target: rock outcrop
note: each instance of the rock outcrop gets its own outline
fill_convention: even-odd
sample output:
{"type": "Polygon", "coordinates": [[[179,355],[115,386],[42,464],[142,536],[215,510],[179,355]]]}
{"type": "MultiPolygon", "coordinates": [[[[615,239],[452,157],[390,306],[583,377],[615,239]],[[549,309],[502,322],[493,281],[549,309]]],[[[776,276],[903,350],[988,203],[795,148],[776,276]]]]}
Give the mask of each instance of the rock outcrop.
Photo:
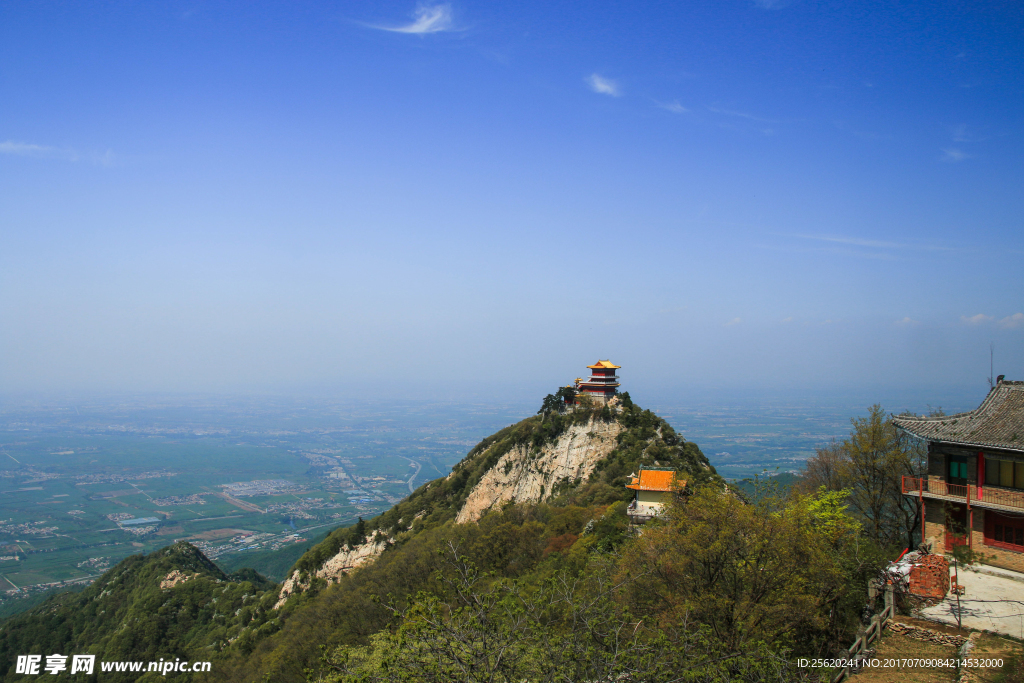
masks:
{"type": "Polygon", "coordinates": [[[372,561],[388,547],[388,537],[375,537],[355,546],[350,549],[344,548],[328,560],[311,575],[302,576],[301,572],[294,569],[284,582],[280,591],[278,600],[274,607],[276,609],[283,605],[291,594],[307,590],[313,578],[320,578],[332,583],[338,580],[349,571],[372,561]]]}
{"type": "Polygon", "coordinates": [[[585,481],[592,473],[596,464],[616,447],[616,438],[624,429],[618,421],[592,420],[586,423],[571,426],[553,442],[536,449],[527,444],[517,446],[505,453],[471,490],[456,519],[458,523],[475,521],[490,508],[508,502],[539,502],[550,496],[555,485],[564,481],[574,482],[585,481]]]}
{"type": "Polygon", "coordinates": [[[175,586],[197,577],[201,575],[198,573],[187,574],[177,569],[174,569],[166,575],[166,577],[161,581],[160,586],[161,589],[169,589],[175,586]]]}

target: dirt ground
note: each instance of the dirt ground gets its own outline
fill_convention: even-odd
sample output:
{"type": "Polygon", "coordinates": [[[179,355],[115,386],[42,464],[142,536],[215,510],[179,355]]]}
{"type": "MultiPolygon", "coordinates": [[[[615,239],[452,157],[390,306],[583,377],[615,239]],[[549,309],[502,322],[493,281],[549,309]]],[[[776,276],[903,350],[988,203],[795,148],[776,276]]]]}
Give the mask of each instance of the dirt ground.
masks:
{"type": "MultiPolygon", "coordinates": [[[[1024,662],[1024,644],[986,632],[975,637],[975,647],[968,656],[973,659],[1002,659],[1003,667],[969,668],[972,683],[1024,683],[1024,667],[1014,666],[1017,661],[1024,662]],[[1013,668],[1019,668],[1019,674],[1010,673],[1013,668]]],[[[883,661],[887,659],[955,659],[958,652],[957,648],[909,638],[892,632],[887,629],[878,643],[873,658],[883,661]]],[[[895,667],[891,668],[865,668],[849,679],[853,683],[954,683],[958,672],[955,668],[935,667],[895,667]]],[[[970,630],[958,631],[955,627],[926,620],[907,617],[897,617],[900,622],[930,629],[939,633],[969,635],[970,630]]]]}
{"type": "MultiPolygon", "coordinates": [[[[953,683],[956,676],[956,668],[918,667],[884,667],[861,668],[863,669],[848,680],[854,683],[953,683]]],[[[940,659],[955,658],[956,648],[909,638],[886,630],[881,640],[877,643],[873,657],[883,663],[888,659],[940,659]]]]}
{"type": "Polygon", "coordinates": [[[1024,647],[1021,643],[991,634],[982,634],[975,639],[975,646],[968,656],[973,659],[1003,659],[1003,667],[975,668],[969,669],[972,683],[1024,683],[1024,667],[1012,666],[1024,658],[1024,647]],[[1017,669],[1016,675],[1012,674],[1011,669],[1017,669]]]}

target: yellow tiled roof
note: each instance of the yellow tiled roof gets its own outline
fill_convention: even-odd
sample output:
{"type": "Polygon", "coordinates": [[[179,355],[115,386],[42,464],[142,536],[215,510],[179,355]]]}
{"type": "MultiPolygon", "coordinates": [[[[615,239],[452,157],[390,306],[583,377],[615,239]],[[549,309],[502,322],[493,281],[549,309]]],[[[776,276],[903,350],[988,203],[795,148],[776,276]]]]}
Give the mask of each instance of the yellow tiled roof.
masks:
{"type": "Polygon", "coordinates": [[[661,491],[668,492],[678,490],[686,485],[686,481],[676,479],[676,472],[668,470],[641,470],[638,477],[634,478],[631,483],[626,486],[626,488],[641,491],[661,491]]]}
{"type": "Polygon", "coordinates": [[[596,364],[587,366],[588,368],[595,369],[617,369],[622,366],[615,365],[608,360],[599,360],[596,364]]]}

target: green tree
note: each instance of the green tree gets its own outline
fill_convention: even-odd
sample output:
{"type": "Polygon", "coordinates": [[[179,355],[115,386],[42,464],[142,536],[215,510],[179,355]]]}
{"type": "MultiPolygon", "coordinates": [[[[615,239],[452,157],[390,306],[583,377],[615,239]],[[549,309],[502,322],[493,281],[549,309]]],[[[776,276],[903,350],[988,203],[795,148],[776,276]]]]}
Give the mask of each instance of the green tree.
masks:
{"type": "Polygon", "coordinates": [[[561,412],[562,401],[553,394],[548,394],[543,400],[541,408],[536,412],[539,414],[546,415],[550,413],[561,412]]]}
{"type": "Polygon", "coordinates": [[[354,547],[363,543],[366,541],[366,537],[367,525],[364,519],[360,515],[356,524],[353,529],[349,544],[349,548],[354,547]]]}
{"type": "Polygon", "coordinates": [[[543,400],[541,408],[536,413],[546,415],[550,413],[555,413],[560,414],[565,412],[567,405],[575,402],[577,394],[576,390],[572,387],[561,387],[553,394],[548,394],[543,400]]]}
{"type": "Polygon", "coordinates": [[[561,400],[563,405],[573,402],[577,395],[576,389],[570,386],[560,388],[556,393],[555,396],[561,400]]]}
{"type": "Polygon", "coordinates": [[[819,448],[815,456],[805,464],[803,491],[812,491],[820,487],[834,491],[849,490],[848,501],[852,512],[863,523],[866,534],[880,546],[892,548],[912,547],[920,529],[920,509],[918,499],[902,494],[902,477],[919,475],[924,472],[927,454],[922,442],[898,429],[877,403],[869,409],[868,416],[851,420],[852,430],[848,439],[819,448]]]}
{"type": "Polygon", "coordinates": [[[409,609],[392,608],[402,619],[396,631],[382,631],[372,637],[367,647],[340,647],[324,659],[331,671],[321,679],[324,683],[347,682],[449,681],[499,683],[620,680],[716,682],[721,681],[779,682],[811,680],[809,676],[759,643],[739,651],[728,651],[699,624],[670,633],[633,615],[621,600],[623,585],[614,579],[614,564],[608,556],[598,556],[581,576],[564,571],[532,585],[508,581],[491,581],[458,554],[458,549],[450,544],[444,551],[448,566],[437,576],[443,588],[436,593],[421,593],[409,609]]]}
{"type": "Polygon", "coordinates": [[[623,577],[634,577],[629,599],[636,614],[669,624],[695,622],[709,626],[712,636],[731,650],[742,650],[761,640],[777,648],[791,648],[808,655],[828,654],[853,632],[868,580],[881,562],[861,536],[859,523],[846,512],[845,492],[822,492],[788,500],[764,495],[753,505],[706,485],[685,500],[673,503],[666,524],[652,527],[623,552],[620,568],[623,577]]]}

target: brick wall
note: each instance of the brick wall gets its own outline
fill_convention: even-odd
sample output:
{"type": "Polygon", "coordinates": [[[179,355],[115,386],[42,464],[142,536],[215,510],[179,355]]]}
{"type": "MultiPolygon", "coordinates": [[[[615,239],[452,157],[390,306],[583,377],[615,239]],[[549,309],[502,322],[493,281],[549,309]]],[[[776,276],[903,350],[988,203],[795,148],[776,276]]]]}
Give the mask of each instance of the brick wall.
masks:
{"type": "Polygon", "coordinates": [[[1024,573],[1024,553],[1020,553],[984,545],[982,540],[981,544],[975,545],[975,549],[985,555],[985,563],[993,566],[1024,573]]]}
{"type": "Polygon", "coordinates": [[[920,562],[912,567],[909,574],[909,591],[914,595],[925,597],[942,599],[947,593],[950,586],[949,563],[942,555],[925,555],[920,562]]]}
{"type": "Polygon", "coordinates": [[[945,535],[945,520],[942,502],[938,501],[925,499],[925,542],[931,545],[932,552],[940,554],[944,552],[945,535]]]}

